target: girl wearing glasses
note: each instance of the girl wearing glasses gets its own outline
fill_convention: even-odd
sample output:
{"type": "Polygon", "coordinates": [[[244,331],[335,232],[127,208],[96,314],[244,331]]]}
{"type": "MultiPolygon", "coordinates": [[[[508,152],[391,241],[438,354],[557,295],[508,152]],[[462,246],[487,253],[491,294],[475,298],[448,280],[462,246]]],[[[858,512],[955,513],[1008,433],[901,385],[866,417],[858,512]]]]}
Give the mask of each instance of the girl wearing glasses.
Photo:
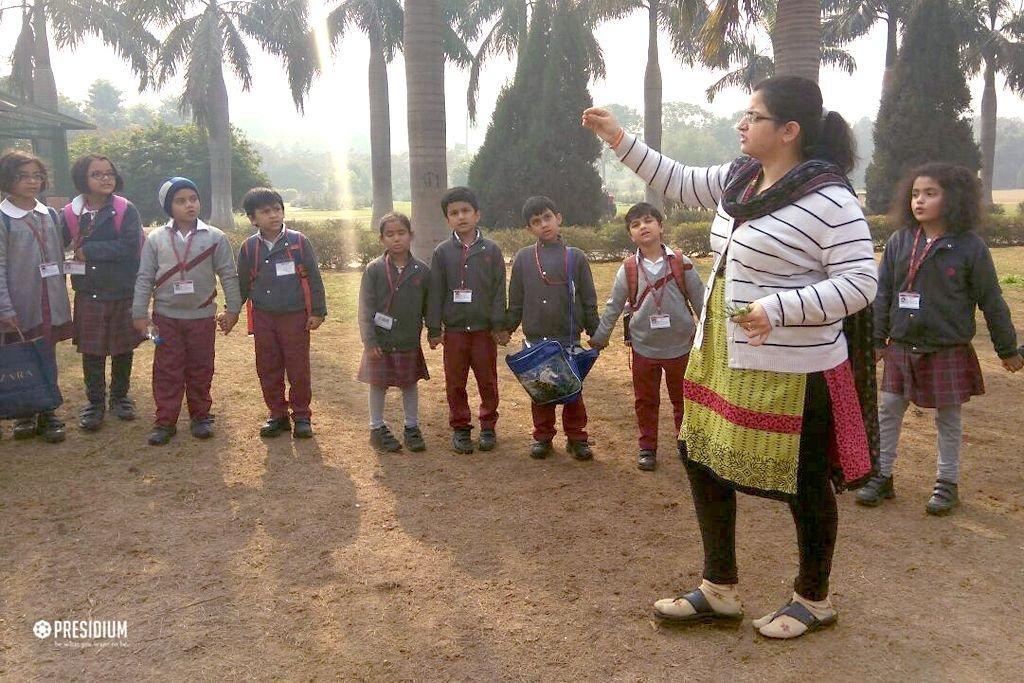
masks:
{"type": "Polygon", "coordinates": [[[583,112],[583,123],[608,143],[625,165],[671,200],[715,211],[709,239],[715,258],[684,382],[684,418],[679,438],[704,545],[703,583],[684,596],[659,600],[653,605],[658,619],[679,622],[743,619],[735,549],[736,491],[787,501],[796,525],[800,562],[792,596],[778,609],[752,622],[763,636],[789,639],[834,624],[838,616],[829,596],[829,577],[837,533],[837,511],[834,490],[857,485],[871,473],[866,416],[874,415],[874,385],[869,309],[877,288],[877,274],[869,228],[847,174],[854,165],[851,130],[841,115],[824,109],[818,84],[803,78],[781,77],[765,80],[754,89],[748,109],[737,124],[742,157],[719,166],[696,168],[671,160],[622,129],[609,111],[593,108],[583,112]]]}
{"type": "Polygon", "coordinates": [[[109,157],[91,153],[77,160],[71,170],[73,181],[80,194],[64,207],[60,215],[64,244],[73,254],[67,263],[75,293],[74,308],[74,342],[82,358],[85,387],[88,403],[80,412],[79,426],[86,431],[96,431],[102,426],[107,407],[106,358],[110,357],[109,409],[121,420],[133,420],[135,416],[134,404],[128,395],[133,359],[133,349],[146,338],[135,330],[132,323],[131,308],[135,281],[139,266],[139,254],[144,237],[139,213],[130,202],[116,193],[123,188],[123,181],[109,157]]]}
{"type": "MultiPolygon", "coordinates": [[[[47,171],[41,159],[21,151],[12,151],[0,157],[0,191],[7,196],[0,205],[0,334],[5,344],[23,339],[45,338],[52,354],[56,342],[71,338],[72,330],[70,305],[64,277],[64,256],[58,228],[56,212],[39,201],[38,197],[47,187],[47,171]]],[[[48,443],[58,443],[65,439],[64,425],[52,411],[15,421],[14,439],[29,439],[38,436],[48,443]]]]}

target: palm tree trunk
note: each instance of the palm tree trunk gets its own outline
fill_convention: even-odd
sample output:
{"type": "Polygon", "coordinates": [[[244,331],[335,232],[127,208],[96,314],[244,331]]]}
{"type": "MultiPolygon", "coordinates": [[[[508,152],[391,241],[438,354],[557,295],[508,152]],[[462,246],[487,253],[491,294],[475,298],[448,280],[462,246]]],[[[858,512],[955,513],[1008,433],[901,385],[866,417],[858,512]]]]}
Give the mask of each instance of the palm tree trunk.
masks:
{"type": "MultiPolygon", "coordinates": [[[[663,92],[658,50],[659,0],[648,0],[649,19],[648,34],[648,54],[644,85],[644,136],[646,144],[657,151],[662,149],[662,104],[663,92]]],[[[663,194],[648,185],[646,192],[646,201],[659,208],[664,207],[663,194]]]]}
{"type": "Polygon", "coordinates": [[[34,43],[33,100],[34,104],[52,111],[57,111],[58,98],[56,86],[49,53],[46,15],[43,3],[37,3],[33,9],[32,21],[34,36],[34,43]]]}
{"type": "Polygon", "coordinates": [[[993,181],[997,118],[997,94],[995,84],[995,66],[987,57],[984,61],[984,85],[981,104],[980,132],[982,163],[981,171],[982,191],[982,201],[987,205],[991,205],[993,201],[993,181]]]}
{"type": "Polygon", "coordinates": [[[440,200],[447,185],[445,98],[444,87],[444,57],[442,47],[443,24],[440,0],[405,0],[404,43],[406,72],[410,179],[412,203],[412,221],[420,235],[414,242],[414,252],[418,258],[429,258],[434,245],[447,237],[448,229],[440,210],[440,200]]]}
{"type": "Polygon", "coordinates": [[[898,47],[898,17],[894,15],[892,8],[892,3],[890,3],[887,13],[886,42],[886,48],[885,63],[882,84],[882,89],[881,98],[884,99],[891,88],[893,78],[895,71],[898,47]]]}
{"type": "Polygon", "coordinates": [[[801,76],[817,82],[821,56],[821,6],[818,0],[779,0],[778,4],[776,25],[771,35],[775,64],[775,76],[801,76]]]}
{"type": "Polygon", "coordinates": [[[211,193],[209,211],[210,223],[222,229],[233,229],[231,143],[228,95],[221,66],[214,70],[213,80],[208,91],[207,114],[205,122],[207,143],[210,160],[210,171],[211,193]]]}
{"type": "Polygon", "coordinates": [[[393,209],[393,199],[391,163],[389,87],[385,58],[382,51],[371,44],[368,79],[369,89],[371,162],[372,186],[372,217],[371,228],[374,229],[381,217],[393,209]]]}

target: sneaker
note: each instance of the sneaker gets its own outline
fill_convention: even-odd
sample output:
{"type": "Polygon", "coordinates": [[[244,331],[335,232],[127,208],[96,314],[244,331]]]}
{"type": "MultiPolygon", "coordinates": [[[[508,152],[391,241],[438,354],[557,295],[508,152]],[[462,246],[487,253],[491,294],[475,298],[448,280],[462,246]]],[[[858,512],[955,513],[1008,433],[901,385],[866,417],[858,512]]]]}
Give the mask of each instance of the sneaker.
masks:
{"type": "Polygon", "coordinates": [[[99,403],[91,403],[84,407],[80,412],[79,425],[81,429],[91,432],[97,431],[102,426],[105,414],[105,408],[103,402],[99,403]]]}
{"type": "Polygon", "coordinates": [[[647,449],[639,451],[637,462],[638,469],[645,471],[652,471],[656,469],[656,455],[654,451],[647,449]]]}
{"type": "Polygon", "coordinates": [[[194,438],[201,439],[210,439],[214,434],[213,426],[214,420],[212,414],[202,418],[191,420],[191,433],[194,438]]]}
{"type": "Polygon", "coordinates": [[[584,441],[568,441],[567,445],[567,449],[572,457],[581,461],[593,459],[593,452],[588,442],[584,441]]]}
{"type": "Polygon", "coordinates": [[[13,438],[16,440],[24,440],[36,437],[36,430],[37,424],[35,416],[27,418],[21,418],[16,420],[13,427],[13,438]]]}
{"type": "Polygon", "coordinates": [[[304,439],[312,438],[314,434],[310,419],[306,418],[298,418],[294,420],[293,438],[304,439]]]}
{"type": "Polygon", "coordinates": [[[427,448],[419,426],[405,426],[403,434],[403,440],[406,448],[413,452],[422,452],[427,448]]]}
{"type": "Polygon", "coordinates": [[[386,425],[380,427],[375,429],[371,429],[369,440],[370,444],[376,451],[393,453],[402,449],[402,445],[398,441],[386,425]]]}
{"type": "Polygon", "coordinates": [[[454,429],[451,440],[452,449],[457,453],[464,454],[471,454],[475,450],[471,438],[471,429],[466,428],[462,429],[454,429]]]}
{"type": "Polygon", "coordinates": [[[893,499],[895,495],[892,476],[886,477],[878,473],[870,478],[866,484],[856,491],[856,501],[859,505],[873,507],[880,505],[886,499],[893,499]]]}
{"type": "Polygon", "coordinates": [[[66,437],[64,421],[59,420],[53,412],[39,413],[37,420],[36,433],[43,441],[50,443],[59,443],[64,441],[66,437]]]}
{"type": "Polygon", "coordinates": [[[260,437],[267,438],[277,437],[283,433],[290,431],[291,425],[288,417],[272,418],[266,420],[259,430],[260,437]]]}
{"type": "Polygon", "coordinates": [[[148,439],[149,445],[156,446],[166,445],[176,433],[176,426],[155,425],[148,439]]]}
{"type": "Polygon", "coordinates": [[[132,421],[136,419],[135,406],[133,400],[127,396],[121,396],[123,397],[111,398],[109,402],[109,407],[113,415],[123,421],[132,421]]]}
{"type": "Polygon", "coordinates": [[[494,429],[481,429],[478,446],[479,450],[483,452],[490,451],[494,449],[496,445],[496,434],[494,429]]]}
{"type": "Polygon", "coordinates": [[[548,457],[552,452],[552,443],[549,439],[545,441],[534,441],[531,446],[530,457],[536,459],[543,459],[548,457]]]}
{"type": "Polygon", "coordinates": [[[941,479],[936,481],[932,495],[926,505],[926,512],[931,515],[942,516],[949,514],[955,508],[959,505],[958,490],[958,484],[941,479]]]}

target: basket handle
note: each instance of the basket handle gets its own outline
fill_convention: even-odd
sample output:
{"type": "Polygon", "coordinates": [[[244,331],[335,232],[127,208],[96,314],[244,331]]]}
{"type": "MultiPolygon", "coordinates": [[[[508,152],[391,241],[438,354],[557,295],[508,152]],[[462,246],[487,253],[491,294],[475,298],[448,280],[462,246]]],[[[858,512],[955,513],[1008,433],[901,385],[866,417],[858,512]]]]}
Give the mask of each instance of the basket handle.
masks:
{"type": "MultiPolygon", "coordinates": [[[[26,339],[22,330],[19,325],[13,325],[14,329],[18,332],[21,342],[26,342],[26,339]]],[[[0,347],[6,346],[6,337],[7,333],[5,332],[2,334],[0,334],[0,347]]]]}

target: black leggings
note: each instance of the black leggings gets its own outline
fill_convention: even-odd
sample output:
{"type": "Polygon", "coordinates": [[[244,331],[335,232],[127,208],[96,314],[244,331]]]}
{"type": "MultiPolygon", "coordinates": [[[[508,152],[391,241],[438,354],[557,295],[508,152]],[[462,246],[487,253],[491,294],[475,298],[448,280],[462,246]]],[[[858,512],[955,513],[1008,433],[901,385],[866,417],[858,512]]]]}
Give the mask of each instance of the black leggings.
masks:
{"type": "MultiPolygon", "coordinates": [[[[829,476],[828,450],[831,409],[826,382],[821,373],[810,373],[808,377],[799,456],[797,495],[788,502],[796,527],[800,561],[799,573],[794,583],[794,591],[810,600],[822,600],[828,596],[830,570],[836,541],[838,519],[836,502],[829,476]]],[[[681,443],[680,447],[688,476],[705,552],[704,578],[711,582],[730,585],[738,583],[735,547],[736,512],[736,488],[715,477],[707,468],[689,461],[685,456],[685,445],[681,443]]]]}

